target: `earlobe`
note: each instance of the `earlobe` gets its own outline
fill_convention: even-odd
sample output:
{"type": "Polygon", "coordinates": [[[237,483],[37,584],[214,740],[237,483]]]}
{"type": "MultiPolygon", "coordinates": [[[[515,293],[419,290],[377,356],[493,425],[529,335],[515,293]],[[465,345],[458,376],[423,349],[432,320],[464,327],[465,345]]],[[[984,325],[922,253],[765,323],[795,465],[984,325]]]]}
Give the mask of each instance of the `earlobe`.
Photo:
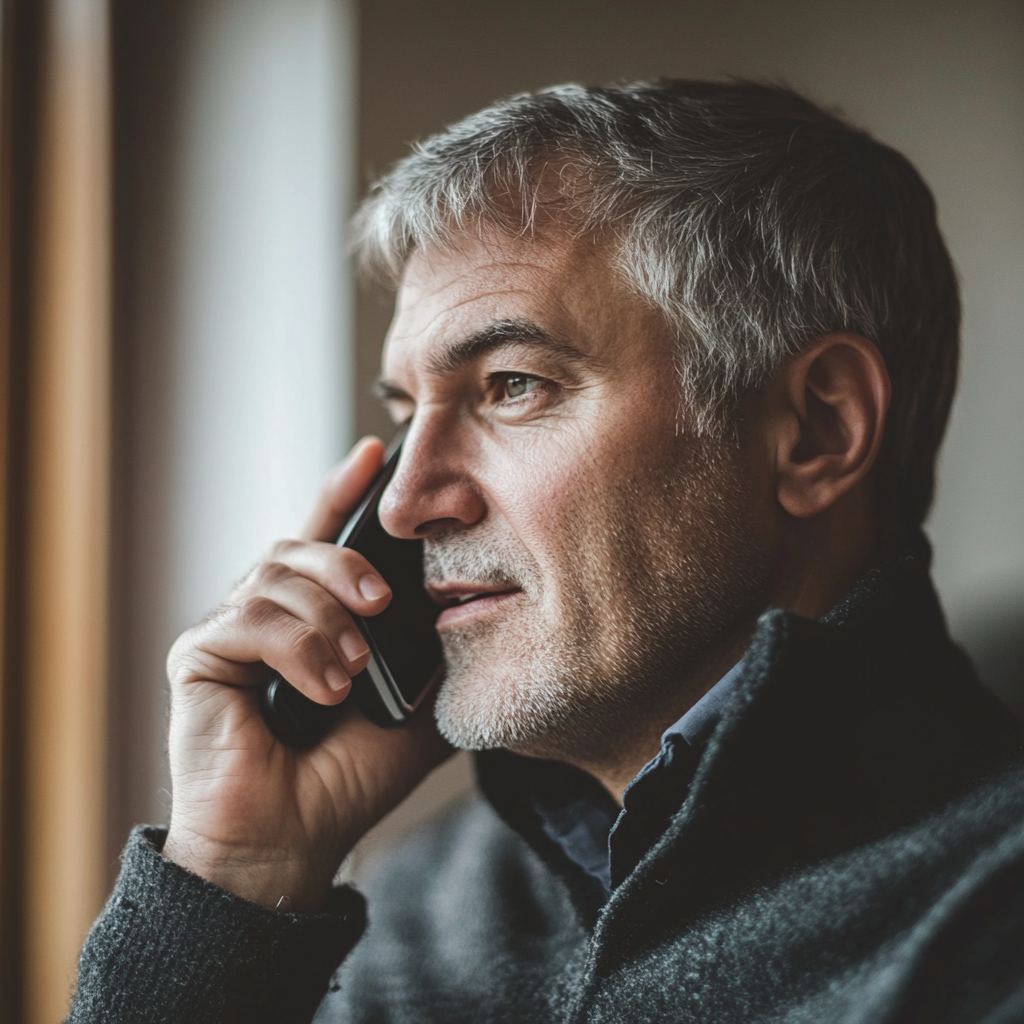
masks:
{"type": "Polygon", "coordinates": [[[817,338],[810,347],[792,360],[781,372],[776,393],[783,406],[776,435],[777,497],[782,508],[793,517],[809,518],[825,511],[864,481],[875,462],[883,439],[891,389],[887,368],[877,346],[862,336],[837,332],[817,338]]]}

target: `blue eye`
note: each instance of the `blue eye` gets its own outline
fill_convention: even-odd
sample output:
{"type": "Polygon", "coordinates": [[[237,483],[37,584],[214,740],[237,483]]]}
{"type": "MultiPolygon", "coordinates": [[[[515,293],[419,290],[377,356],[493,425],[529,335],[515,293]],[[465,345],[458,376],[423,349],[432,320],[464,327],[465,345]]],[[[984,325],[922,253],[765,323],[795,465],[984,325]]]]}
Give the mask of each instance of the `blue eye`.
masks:
{"type": "Polygon", "coordinates": [[[524,375],[510,375],[505,378],[504,389],[507,398],[517,398],[533,390],[539,382],[537,378],[524,375]]]}

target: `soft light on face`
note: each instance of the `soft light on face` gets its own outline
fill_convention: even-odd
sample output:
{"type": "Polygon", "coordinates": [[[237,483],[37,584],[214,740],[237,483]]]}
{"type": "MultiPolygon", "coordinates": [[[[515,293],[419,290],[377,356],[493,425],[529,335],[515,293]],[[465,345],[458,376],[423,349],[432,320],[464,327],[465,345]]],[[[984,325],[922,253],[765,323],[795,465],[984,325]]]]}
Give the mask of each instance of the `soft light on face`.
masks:
{"type": "Polygon", "coordinates": [[[661,319],[623,286],[598,246],[486,237],[466,240],[457,252],[419,254],[407,269],[385,351],[383,389],[397,420],[412,418],[400,467],[381,505],[382,522],[395,535],[425,537],[428,586],[449,606],[438,621],[449,670],[435,710],[441,731],[458,747],[500,747],[583,763],[614,751],[689,706],[695,668],[736,645],[764,603],[768,573],[756,543],[742,454],[737,443],[696,439],[677,428],[679,401],[670,336],[661,319]]]}

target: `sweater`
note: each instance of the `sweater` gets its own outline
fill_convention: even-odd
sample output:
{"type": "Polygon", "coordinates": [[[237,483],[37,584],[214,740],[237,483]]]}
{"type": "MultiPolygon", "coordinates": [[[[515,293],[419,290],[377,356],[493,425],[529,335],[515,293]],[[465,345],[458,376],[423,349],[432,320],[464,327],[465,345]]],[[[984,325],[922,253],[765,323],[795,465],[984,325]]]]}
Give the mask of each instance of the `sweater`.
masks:
{"type": "Polygon", "coordinates": [[[618,880],[628,875],[661,834],[680,805],[697,766],[701,750],[721,716],[721,710],[743,670],[740,661],[662,734],[660,752],[643,767],[623,792],[621,807],[592,775],[550,762],[540,785],[532,794],[532,802],[546,834],[560,846],[565,855],[601,883],[607,896],[611,894],[613,877],[618,880]]]}
{"type": "Polygon", "coordinates": [[[739,678],[670,823],[610,895],[546,833],[532,796],[558,766],[496,750],[477,755],[481,795],[411,838],[367,886],[368,926],[361,894],[341,886],[323,914],[276,913],[248,904],[163,859],[159,830],[137,830],[128,844],[118,884],[84,946],[70,1022],[146,1022],[320,1024],[424,1022],[663,1022],[866,1024],[1007,1024],[1024,1021],[1024,735],[1016,720],[981,687],[965,655],[950,641],[928,574],[928,548],[921,537],[905,555],[870,570],[833,611],[816,623],[777,609],[762,616],[739,678]]]}

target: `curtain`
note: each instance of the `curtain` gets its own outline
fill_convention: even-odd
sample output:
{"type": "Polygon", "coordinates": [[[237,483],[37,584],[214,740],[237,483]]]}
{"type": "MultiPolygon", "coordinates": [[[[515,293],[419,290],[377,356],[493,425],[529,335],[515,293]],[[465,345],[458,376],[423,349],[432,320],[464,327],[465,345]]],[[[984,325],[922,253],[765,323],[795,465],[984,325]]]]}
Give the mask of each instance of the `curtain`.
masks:
{"type": "Polygon", "coordinates": [[[52,1024],[65,1016],[79,946],[103,899],[107,875],[105,840],[109,514],[110,473],[109,188],[107,17],[104,0],[6,0],[3,23],[2,172],[0,210],[3,435],[2,444],[3,614],[0,887],[2,926],[0,933],[0,1020],[52,1024]]]}

